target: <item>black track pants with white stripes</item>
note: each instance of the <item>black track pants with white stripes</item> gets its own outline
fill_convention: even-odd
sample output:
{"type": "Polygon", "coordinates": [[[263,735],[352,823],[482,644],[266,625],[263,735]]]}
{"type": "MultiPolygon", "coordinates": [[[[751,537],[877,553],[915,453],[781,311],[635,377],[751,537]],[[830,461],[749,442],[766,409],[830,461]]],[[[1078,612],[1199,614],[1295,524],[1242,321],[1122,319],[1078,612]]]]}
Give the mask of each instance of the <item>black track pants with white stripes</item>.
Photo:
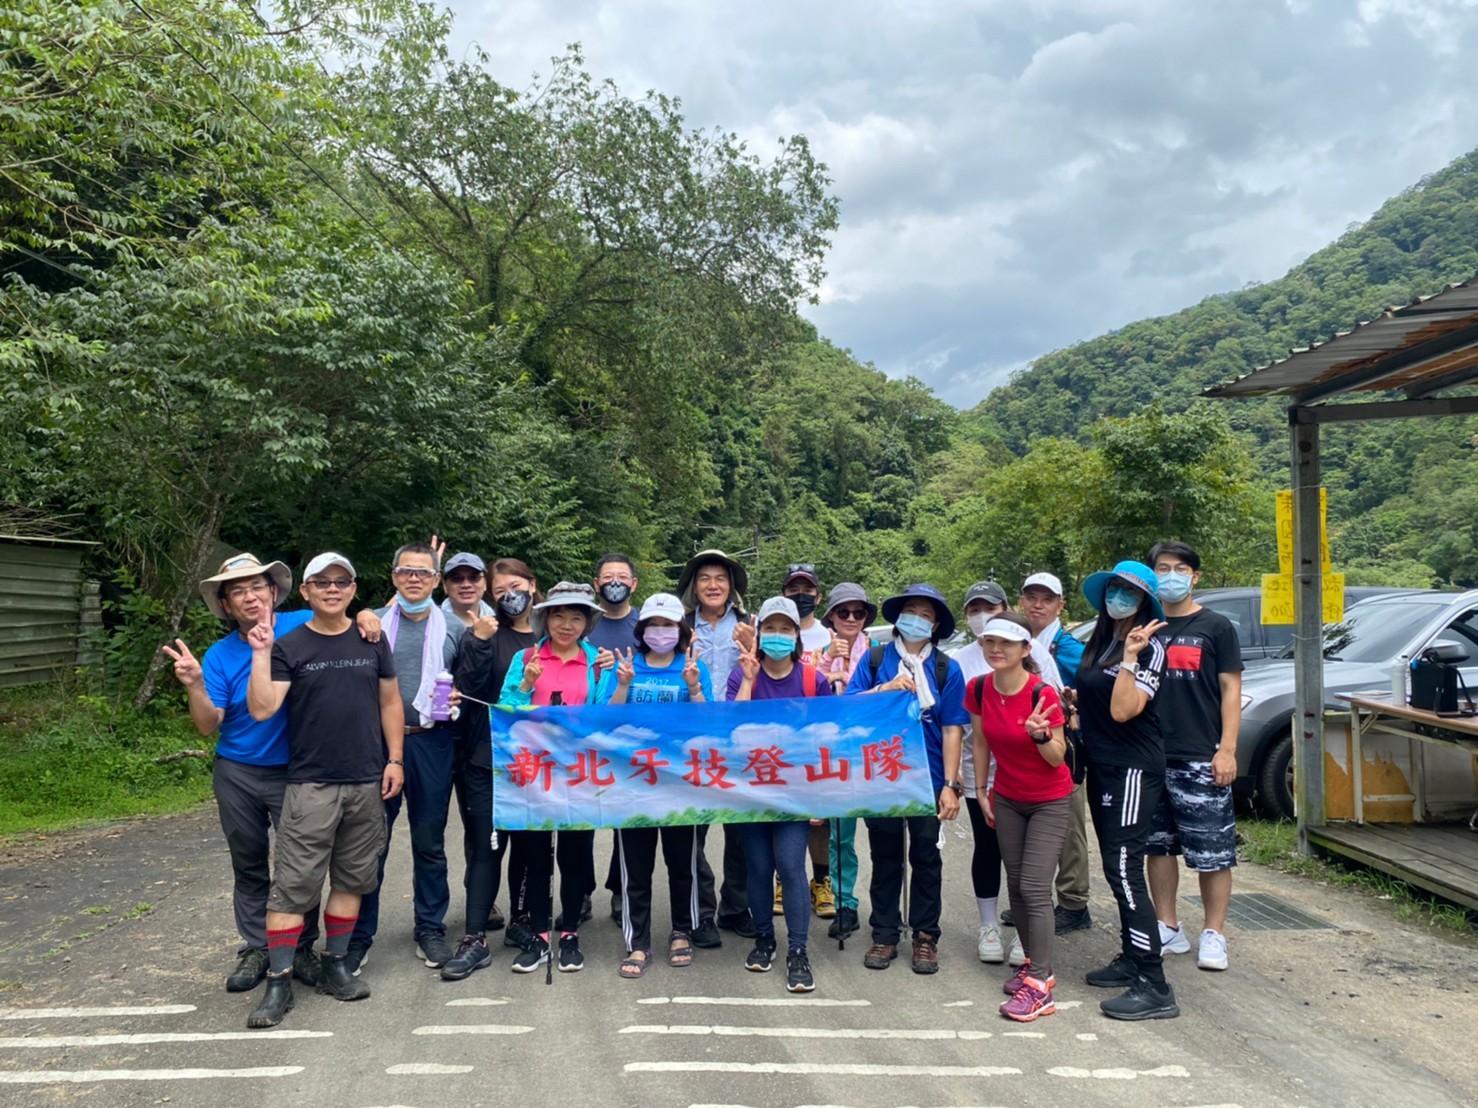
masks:
{"type": "Polygon", "coordinates": [[[1158,985],[1164,982],[1161,948],[1157,918],[1148,892],[1145,875],[1145,853],[1150,831],[1151,818],[1164,788],[1164,772],[1090,764],[1087,768],[1087,798],[1102,857],[1105,876],[1119,907],[1123,955],[1137,964],[1141,974],[1158,985]]]}

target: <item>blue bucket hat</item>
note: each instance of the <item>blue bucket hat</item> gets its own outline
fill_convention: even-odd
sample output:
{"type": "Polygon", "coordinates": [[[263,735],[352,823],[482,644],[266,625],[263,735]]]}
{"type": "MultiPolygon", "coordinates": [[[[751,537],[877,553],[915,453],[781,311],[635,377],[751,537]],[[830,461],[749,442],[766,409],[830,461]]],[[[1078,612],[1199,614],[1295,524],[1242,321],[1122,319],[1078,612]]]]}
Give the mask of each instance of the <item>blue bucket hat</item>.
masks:
{"type": "Polygon", "coordinates": [[[903,593],[886,599],[881,603],[881,611],[884,619],[891,624],[895,624],[905,603],[910,599],[919,598],[930,600],[936,609],[936,624],[935,641],[941,641],[948,638],[955,630],[956,622],[945,596],[930,584],[918,583],[909,586],[903,593]]]}
{"type": "Polygon", "coordinates": [[[1110,583],[1116,581],[1145,593],[1150,599],[1156,620],[1164,620],[1163,609],[1156,595],[1157,580],[1153,570],[1147,564],[1134,560],[1124,560],[1115,565],[1111,571],[1102,571],[1092,574],[1083,582],[1082,591],[1085,598],[1099,612],[1103,612],[1106,590],[1110,583]]]}

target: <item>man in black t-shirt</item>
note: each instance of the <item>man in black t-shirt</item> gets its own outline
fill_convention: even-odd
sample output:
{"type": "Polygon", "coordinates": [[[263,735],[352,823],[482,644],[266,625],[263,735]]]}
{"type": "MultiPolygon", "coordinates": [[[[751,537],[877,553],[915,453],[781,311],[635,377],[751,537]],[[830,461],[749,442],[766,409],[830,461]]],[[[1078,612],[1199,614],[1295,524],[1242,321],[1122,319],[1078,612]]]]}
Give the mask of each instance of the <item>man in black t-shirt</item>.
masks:
{"type": "Polygon", "coordinates": [[[270,967],[266,994],[248,1019],[248,1028],[275,1027],[292,1007],[291,959],[308,909],[318,902],[326,874],[331,887],[323,913],[325,941],[319,990],[345,1001],[367,998],[370,988],[353,976],[345,958],[362,896],[378,886],[378,858],[387,836],[383,801],[398,794],[404,785],[404,716],[389,642],[362,641],[346,613],[356,591],[353,566],[344,556],[325,552],[312,560],[303,573],[303,592],[314,614],[308,623],[276,642],[270,620],[255,625],[246,636],[253,651],[246,704],[253,719],[265,720],[286,704],[289,742],[289,764],[266,923],[270,967]]]}
{"type": "Polygon", "coordinates": [[[1236,630],[1225,616],[1197,604],[1191,594],[1200,576],[1200,559],[1195,550],[1181,542],[1159,543],[1150,554],[1167,623],[1157,637],[1165,649],[1166,667],[1158,701],[1165,753],[1165,789],[1153,814],[1147,854],[1147,878],[1158,919],[1162,949],[1169,954],[1189,953],[1190,945],[1179,922],[1177,908],[1178,868],[1174,857],[1183,854],[1187,868],[1198,872],[1205,917],[1197,963],[1205,970],[1224,970],[1228,963],[1224,932],[1235,863],[1235,821],[1231,785],[1237,774],[1236,748],[1240,718],[1242,660],[1236,630]]]}

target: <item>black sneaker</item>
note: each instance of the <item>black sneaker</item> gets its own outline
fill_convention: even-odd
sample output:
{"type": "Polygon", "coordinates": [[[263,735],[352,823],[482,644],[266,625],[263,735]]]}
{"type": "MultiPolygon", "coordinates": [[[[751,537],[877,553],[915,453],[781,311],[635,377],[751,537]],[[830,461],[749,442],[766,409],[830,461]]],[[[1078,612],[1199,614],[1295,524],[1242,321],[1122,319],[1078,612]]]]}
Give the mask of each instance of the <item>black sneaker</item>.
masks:
{"type": "MultiPolygon", "coordinates": [[[[579,924],[589,920],[593,917],[593,907],[591,899],[588,895],[583,898],[580,911],[579,924]]],[[[562,912],[555,920],[553,926],[557,930],[566,930],[570,929],[565,922],[562,912]]],[[[578,927],[578,923],[574,926],[578,927]]]]}
{"type": "Polygon", "coordinates": [[[794,993],[814,992],[815,985],[806,950],[802,949],[791,949],[787,957],[787,990],[794,993]]]}
{"type": "Polygon", "coordinates": [[[322,976],[322,970],[320,956],[312,946],[299,946],[295,952],[293,963],[293,976],[295,980],[311,988],[316,987],[322,976]]]}
{"type": "Polygon", "coordinates": [[[1097,987],[1116,988],[1128,987],[1134,983],[1139,975],[1137,965],[1121,952],[1106,966],[1087,973],[1086,980],[1089,985],[1097,987]]]}
{"type": "Polygon", "coordinates": [[[354,1001],[367,998],[371,995],[370,985],[355,978],[347,963],[347,955],[335,955],[324,952],[320,958],[322,973],[316,992],[332,996],[339,1001],[354,1001]]]}
{"type": "Polygon", "coordinates": [[[613,921],[619,924],[622,920],[622,901],[619,893],[613,892],[611,896],[610,916],[613,921]]]}
{"type": "Polygon", "coordinates": [[[438,968],[445,965],[453,956],[453,951],[442,934],[432,933],[418,938],[416,945],[417,956],[422,959],[427,967],[438,968]]]}
{"type": "Polygon", "coordinates": [[[247,1027],[253,1029],[268,1028],[278,1025],[294,1005],[290,971],[276,975],[266,974],[267,988],[263,998],[247,1019],[247,1027]]]}
{"type": "Polygon", "coordinates": [[[702,949],[716,949],[722,947],[722,939],[718,927],[713,919],[708,919],[700,922],[699,926],[691,932],[690,937],[693,946],[702,949]]]}
{"type": "Polygon", "coordinates": [[[514,973],[531,973],[549,961],[550,953],[548,942],[541,936],[534,934],[513,961],[511,968],[514,973]]]}
{"type": "Polygon", "coordinates": [[[729,919],[719,917],[716,922],[717,927],[734,932],[738,936],[742,938],[751,939],[755,937],[757,933],[752,915],[746,911],[743,915],[729,919]]]}
{"type": "Polygon", "coordinates": [[[525,915],[514,919],[507,927],[503,940],[504,946],[516,949],[524,949],[534,936],[529,924],[529,918],[525,915]]]}
{"type": "Polygon", "coordinates": [[[773,964],[773,957],[776,951],[776,941],[774,935],[757,935],[754,941],[754,946],[747,956],[745,962],[745,969],[754,972],[769,972],[773,964]]]}
{"type": "Polygon", "coordinates": [[[1086,906],[1081,909],[1074,910],[1058,905],[1054,911],[1055,935],[1062,935],[1075,931],[1089,929],[1092,925],[1092,918],[1089,910],[1086,906]]]}
{"type": "Polygon", "coordinates": [[[240,958],[235,968],[226,980],[225,987],[227,992],[243,992],[253,990],[266,976],[270,964],[268,956],[265,952],[249,948],[240,958]]]}
{"type": "Polygon", "coordinates": [[[585,960],[579,945],[578,934],[562,934],[559,940],[558,970],[563,973],[569,973],[578,972],[584,968],[585,960]]]}
{"type": "Polygon", "coordinates": [[[858,914],[855,909],[844,907],[838,907],[836,917],[832,920],[827,933],[829,938],[843,941],[858,930],[860,926],[858,914]]]}
{"type": "Polygon", "coordinates": [[[1138,976],[1124,995],[1101,1002],[1100,1008],[1105,1016],[1118,1020],[1134,1021],[1153,1019],[1170,1019],[1178,1017],[1180,1013],[1171,985],[1156,986],[1143,976],[1138,976]]]}
{"type": "Polygon", "coordinates": [[[358,977],[368,960],[370,944],[359,941],[351,940],[344,960],[352,977],[358,977]]]}
{"type": "MultiPolygon", "coordinates": [[[[999,924],[1003,927],[1014,927],[1014,915],[1012,909],[1008,907],[1000,912],[999,917],[999,924]]],[[[1060,912],[1064,910],[1060,908],[1056,911],[1060,912]]]]}
{"type": "Polygon", "coordinates": [[[451,981],[464,979],[477,970],[489,964],[491,960],[491,953],[484,937],[479,935],[468,935],[463,937],[454,955],[441,966],[441,979],[451,981]]]}

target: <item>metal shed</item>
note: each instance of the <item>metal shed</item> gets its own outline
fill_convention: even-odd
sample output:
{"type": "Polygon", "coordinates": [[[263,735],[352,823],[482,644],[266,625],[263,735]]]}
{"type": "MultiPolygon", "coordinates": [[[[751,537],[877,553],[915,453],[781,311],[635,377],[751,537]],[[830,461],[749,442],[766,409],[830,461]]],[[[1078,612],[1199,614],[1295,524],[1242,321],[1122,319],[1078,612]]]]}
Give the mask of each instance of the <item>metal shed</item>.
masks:
{"type": "Polygon", "coordinates": [[[74,540],[18,535],[0,535],[0,688],[49,679],[86,660],[84,633],[99,624],[98,585],[83,580],[82,557],[91,543],[74,540]]]}

